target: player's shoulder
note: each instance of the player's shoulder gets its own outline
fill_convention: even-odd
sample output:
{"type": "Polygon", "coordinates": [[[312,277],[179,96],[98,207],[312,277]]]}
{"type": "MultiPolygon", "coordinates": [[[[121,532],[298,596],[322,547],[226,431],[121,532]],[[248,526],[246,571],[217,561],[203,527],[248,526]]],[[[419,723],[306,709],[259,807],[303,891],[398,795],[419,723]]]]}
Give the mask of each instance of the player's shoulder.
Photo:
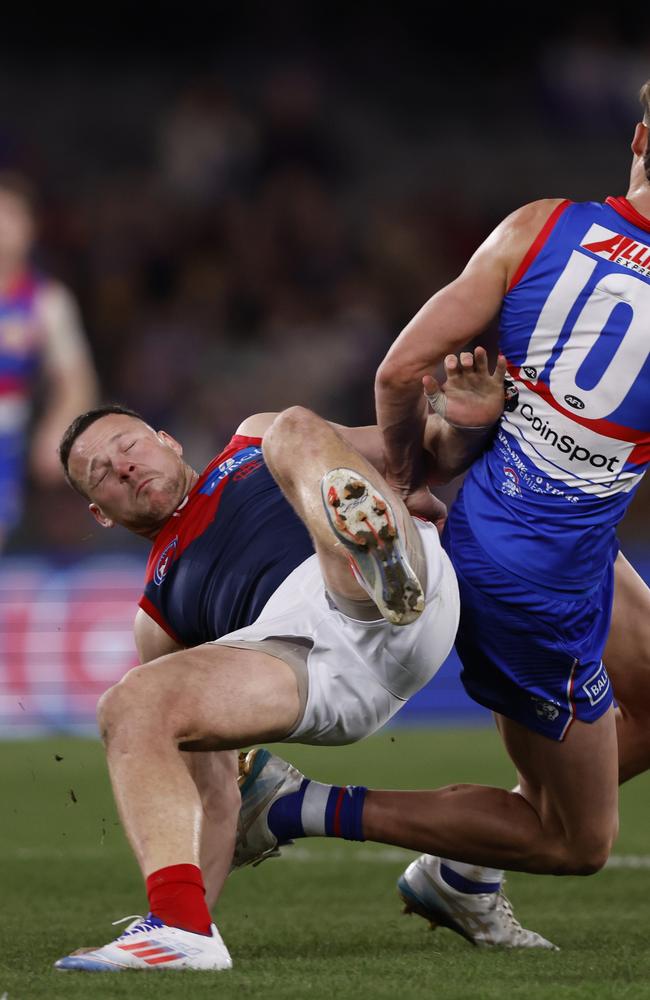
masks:
{"type": "Polygon", "coordinates": [[[501,224],[504,230],[512,235],[513,239],[534,239],[548,222],[552,221],[553,217],[558,215],[572,203],[567,198],[545,198],[524,204],[508,215],[501,224]]]}
{"type": "Polygon", "coordinates": [[[508,285],[516,270],[537,240],[544,235],[571,202],[563,198],[547,198],[524,204],[505,217],[493,232],[484,246],[492,254],[497,254],[508,276],[508,285]]]}

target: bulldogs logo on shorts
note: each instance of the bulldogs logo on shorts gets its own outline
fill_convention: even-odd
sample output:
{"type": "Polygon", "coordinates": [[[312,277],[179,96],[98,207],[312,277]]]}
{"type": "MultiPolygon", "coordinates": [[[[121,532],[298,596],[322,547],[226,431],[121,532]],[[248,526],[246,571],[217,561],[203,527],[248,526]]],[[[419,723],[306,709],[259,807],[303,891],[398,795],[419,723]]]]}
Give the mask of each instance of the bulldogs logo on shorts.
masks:
{"type": "Polygon", "coordinates": [[[535,696],[531,696],[537,716],[541,719],[551,722],[555,721],[558,717],[560,713],[560,708],[556,703],[544,700],[535,696]]]}

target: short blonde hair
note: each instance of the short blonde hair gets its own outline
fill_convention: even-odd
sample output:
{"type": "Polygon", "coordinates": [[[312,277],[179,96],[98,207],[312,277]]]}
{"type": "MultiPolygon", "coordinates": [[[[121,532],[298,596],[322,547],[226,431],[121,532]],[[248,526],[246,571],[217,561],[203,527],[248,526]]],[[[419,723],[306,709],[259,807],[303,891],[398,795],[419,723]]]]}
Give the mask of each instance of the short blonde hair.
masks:
{"type": "Polygon", "coordinates": [[[639,98],[643,108],[643,123],[650,128],[650,80],[647,80],[641,88],[639,95],[639,98]]]}

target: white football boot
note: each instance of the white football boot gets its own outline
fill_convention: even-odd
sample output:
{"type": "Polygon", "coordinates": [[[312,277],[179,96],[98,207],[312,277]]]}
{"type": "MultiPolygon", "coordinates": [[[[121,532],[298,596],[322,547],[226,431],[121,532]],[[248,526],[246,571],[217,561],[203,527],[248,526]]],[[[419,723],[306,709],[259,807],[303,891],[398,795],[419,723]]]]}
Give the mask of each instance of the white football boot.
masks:
{"type": "Polygon", "coordinates": [[[239,756],[239,779],[241,802],[236,841],[231,870],[251,864],[256,865],[267,858],[280,856],[278,841],[269,828],[267,820],[270,807],[278,798],[298,790],[305,776],[286,761],[265,749],[257,748],[239,756]]]}
{"type": "Polygon", "coordinates": [[[65,971],[104,972],[118,972],[132,969],[153,970],[224,970],[232,968],[232,959],[215,925],[211,925],[211,936],[194,933],[165,924],[151,913],[145,918],[137,916],[117,939],[100,948],[71,954],[53,963],[56,969],[65,971]]]}
{"type": "Polygon", "coordinates": [[[523,928],[514,916],[511,904],[502,891],[474,894],[460,892],[447,885],[440,875],[440,858],[429,855],[422,855],[408,867],[400,877],[397,884],[398,892],[405,905],[403,910],[405,914],[415,913],[428,920],[433,930],[439,926],[451,929],[473,944],[484,947],[560,949],[536,932],[523,928]]]}
{"type": "Polygon", "coordinates": [[[399,533],[395,516],[388,502],[368,480],[354,470],[339,467],[328,472],[321,480],[321,492],[326,513],[331,527],[339,541],[347,548],[359,583],[364,587],[384,618],[394,625],[406,625],[414,621],[424,609],[424,596],[421,585],[408,561],[399,533]]]}

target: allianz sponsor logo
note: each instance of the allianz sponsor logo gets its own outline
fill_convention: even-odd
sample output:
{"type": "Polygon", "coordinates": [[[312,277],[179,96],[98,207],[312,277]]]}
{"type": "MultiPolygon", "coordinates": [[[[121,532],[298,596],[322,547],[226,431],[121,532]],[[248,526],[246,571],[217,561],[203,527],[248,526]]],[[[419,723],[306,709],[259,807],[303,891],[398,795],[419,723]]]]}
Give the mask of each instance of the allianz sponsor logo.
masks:
{"type": "Polygon", "coordinates": [[[580,246],[591,253],[650,278],[650,247],[631,238],[598,225],[594,225],[590,229],[580,246]]]}
{"type": "Polygon", "coordinates": [[[548,419],[544,419],[537,415],[533,406],[528,402],[522,404],[519,409],[520,415],[541,438],[559,452],[567,455],[569,462],[587,463],[594,468],[606,468],[608,472],[616,472],[615,467],[620,464],[620,458],[592,451],[583,445],[578,444],[570,434],[560,434],[552,428],[548,419]]]}
{"type": "Polygon", "coordinates": [[[582,689],[588,698],[591,705],[594,706],[600,702],[608,693],[610,686],[610,681],[604,665],[601,661],[597,671],[582,685],[582,689]]]}

